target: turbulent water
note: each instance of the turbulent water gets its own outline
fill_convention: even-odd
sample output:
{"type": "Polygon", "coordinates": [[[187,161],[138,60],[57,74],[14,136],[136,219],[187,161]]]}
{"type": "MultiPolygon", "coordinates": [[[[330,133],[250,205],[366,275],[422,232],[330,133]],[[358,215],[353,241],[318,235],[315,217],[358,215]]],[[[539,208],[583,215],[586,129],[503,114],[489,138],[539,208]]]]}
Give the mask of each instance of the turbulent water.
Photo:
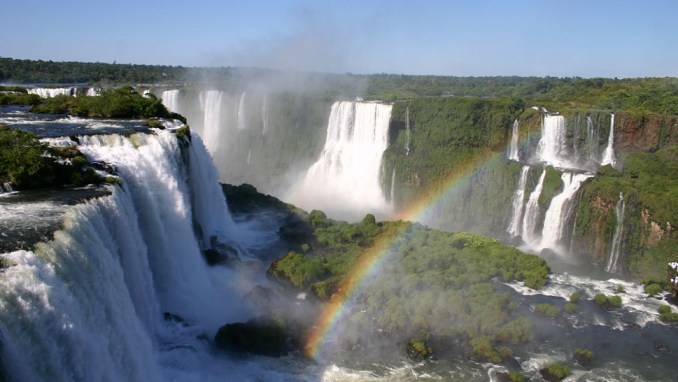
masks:
{"type": "MultiPolygon", "coordinates": [[[[50,233],[32,250],[3,249],[2,259],[13,266],[0,270],[0,378],[16,381],[219,381],[223,380],[268,381],[330,381],[499,380],[499,373],[520,366],[530,380],[541,380],[538,369],[553,361],[569,362],[574,347],[593,349],[597,357],[592,370],[576,367],[570,380],[614,381],[673,380],[674,352],[678,347],[675,329],[658,321],[657,308],[667,302],[645,297],[641,286],[620,280],[589,278],[556,272],[542,291],[535,291],[515,282],[502,286],[512,294],[519,313],[534,320],[533,342],[512,364],[494,365],[459,359],[416,363],[401,359],[386,359],[376,364],[336,359],[316,363],[295,354],[280,358],[226,355],[215,352],[210,341],[218,327],[228,322],[241,321],[258,314],[245,298],[254,286],[268,284],[263,273],[268,263],[255,257],[276,239],[279,223],[267,215],[242,222],[232,217],[217,181],[218,177],[211,155],[218,149],[217,140],[206,140],[220,134],[224,92],[208,91],[201,95],[205,118],[201,137],[193,133],[192,142],[183,146],[170,131],[150,131],[138,121],[97,121],[56,116],[32,116],[20,108],[1,108],[0,122],[36,132],[55,145],[77,145],[90,161],[107,162],[124,184],[97,191],[85,190],[61,201],[53,195],[27,198],[23,192],[0,195],[0,235],[17,222],[19,232],[32,226],[50,233]],[[584,295],[579,312],[552,320],[534,315],[535,304],[549,303],[562,308],[574,291],[584,295]],[[202,252],[210,247],[230,248],[240,267],[207,267],[202,252]],[[620,295],[624,306],[612,311],[596,305],[591,299],[599,293],[620,295]]],[[[300,191],[319,194],[317,209],[325,203],[364,212],[390,212],[396,169],[390,175],[391,189],[388,199],[380,188],[381,154],[388,144],[389,105],[358,102],[338,102],[332,106],[324,148],[316,162],[308,169],[300,191]]],[[[534,250],[559,248],[578,186],[592,176],[581,169],[562,169],[562,189],[542,212],[538,203],[546,174],[543,163],[577,165],[560,138],[561,119],[548,117],[544,124],[557,131],[541,141],[537,159],[524,163],[515,189],[508,233],[520,237],[534,250]]],[[[618,235],[624,215],[624,201],[621,195],[617,208],[618,235]]],[[[268,100],[254,110],[268,121],[268,100]]],[[[244,92],[235,103],[246,105],[244,92]]],[[[259,136],[267,134],[268,124],[263,124],[259,136]]],[[[608,142],[613,142],[613,121],[608,142]]],[[[254,126],[243,124],[244,131],[254,126]]]]}

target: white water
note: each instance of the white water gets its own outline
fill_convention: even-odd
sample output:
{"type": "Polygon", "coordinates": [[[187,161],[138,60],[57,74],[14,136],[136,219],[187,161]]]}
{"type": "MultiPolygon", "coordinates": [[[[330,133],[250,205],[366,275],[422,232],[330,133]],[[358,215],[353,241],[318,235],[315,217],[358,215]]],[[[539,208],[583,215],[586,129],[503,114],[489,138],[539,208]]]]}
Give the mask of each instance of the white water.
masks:
{"type": "Polygon", "coordinates": [[[268,103],[268,96],[269,95],[265,94],[262,101],[261,111],[262,129],[262,135],[266,134],[269,128],[269,124],[268,103]]]}
{"type": "Polygon", "coordinates": [[[560,243],[564,236],[565,225],[572,210],[572,199],[583,182],[594,175],[587,174],[577,174],[564,172],[561,177],[564,188],[560,194],[554,196],[545,214],[544,223],[542,233],[541,248],[549,248],[560,254],[564,254],[564,250],[561,246],[560,243]]]}
{"type": "Polygon", "coordinates": [[[597,130],[594,126],[593,122],[590,116],[587,116],[587,141],[589,145],[589,160],[596,161],[598,160],[598,134],[597,130]]]}
{"type": "Polygon", "coordinates": [[[541,139],[538,144],[536,153],[538,161],[557,167],[572,167],[568,159],[565,118],[560,115],[543,115],[541,139]]]}
{"type": "Polygon", "coordinates": [[[409,109],[409,105],[406,109],[406,141],[405,148],[406,156],[408,156],[410,151],[410,143],[411,135],[410,122],[409,109]]]}
{"type": "Polygon", "coordinates": [[[223,92],[214,90],[200,92],[200,100],[201,106],[204,112],[204,120],[202,137],[208,151],[213,155],[215,154],[219,144],[221,123],[221,107],[223,92]]]}
{"type": "Polygon", "coordinates": [[[178,113],[179,94],[179,90],[176,89],[172,90],[164,90],[161,96],[162,102],[167,108],[171,112],[178,113]]]}
{"type": "Polygon", "coordinates": [[[525,206],[525,211],[522,223],[522,237],[524,242],[529,246],[533,247],[538,242],[538,238],[536,234],[536,229],[540,211],[538,201],[539,198],[543,189],[543,184],[546,173],[546,169],[544,169],[535,188],[531,193],[525,206]]]}
{"type": "Polygon", "coordinates": [[[237,115],[237,128],[240,130],[246,129],[247,127],[246,112],[246,93],[243,92],[240,97],[240,98],[237,115]]]}
{"type": "Polygon", "coordinates": [[[519,179],[518,186],[514,194],[512,205],[512,217],[507,231],[510,235],[512,237],[520,236],[524,209],[525,207],[525,189],[527,181],[527,177],[530,167],[528,166],[522,166],[521,175],[519,179]]]}
{"type": "Polygon", "coordinates": [[[65,214],[64,229],[56,232],[52,241],[38,244],[34,252],[20,251],[1,255],[17,264],[0,272],[0,335],[2,339],[1,355],[14,381],[123,381],[220,380],[225,374],[237,379],[291,380],[290,373],[275,371],[283,366],[259,370],[262,365],[216,358],[210,352],[211,345],[196,336],[211,337],[221,324],[246,319],[249,313],[241,306],[242,295],[251,289],[253,281],[223,267],[208,267],[201,255],[200,242],[194,234],[193,221],[201,226],[206,237],[211,234],[232,242],[236,232],[216,180],[216,172],[196,134],[188,155],[191,166],[185,167],[176,138],[171,132],[160,131],[153,135],[137,134],[128,138],[117,135],[79,137],[81,151],[91,160],[100,160],[115,165],[124,187],[112,187],[112,195],[95,199],[69,208],[65,214]],[[161,318],[164,311],[184,318],[185,324],[168,323],[161,318]]]}
{"type": "Polygon", "coordinates": [[[618,201],[615,208],[616,220],[617,221],[609,256],[608,263],[606,267],[606,272],[618,272],[617,265],[620,253],[621,253],[621,244],[623,233],[624,223],[625,203],[622,192],[620,192],[618,201]]]}
{"type": "Polygon", "coordinates": [[[344,218],[359,219],[366,213],[387,214],[391,209],[380,186],[380,175],[382,155],[388,144],[388,129],[392,106],[375,103],[351,102],[335,102],[332,107],[328,124],[325,144],[319,159],[309,168],[298,189],[294,190],[289,198],[291,202],[307,209],[320,209],[327,212],[330,217],[340,215],[344,218]]]}
{"type": "Polygon", "coordinates": [[[518,119],[516,119],[513,124],[511,141],[510,142],[509,160],[518,161],[520,160],[518,150],[519,123],[518,119]]]}
{"type": "Polygon", "coordinates": [[[611,113],[611,122],[609,135],[608,142],[601,161],[601,166],[608,165],[608,164],[615,168],[616,164],[616,159],[613,146],[614,142],[614,125],[615,115],[611,113]]]}
{"type": "Polygon", "coordinates": [[[390,195],[389,199],[392,205],[394,204],[395,186],[396,173],[396,169],[395,166],[392,172],[391,179],[390,195]]]}
{"type": "Polygon", "coordinates": [[[50,98],[54,97],[58,95],[65,95],[70,96],[75,94],[75,88],[70,87],[68,88],[26,88],[28,94],[34,94],[38,95],[43,98],[50,98]]]}

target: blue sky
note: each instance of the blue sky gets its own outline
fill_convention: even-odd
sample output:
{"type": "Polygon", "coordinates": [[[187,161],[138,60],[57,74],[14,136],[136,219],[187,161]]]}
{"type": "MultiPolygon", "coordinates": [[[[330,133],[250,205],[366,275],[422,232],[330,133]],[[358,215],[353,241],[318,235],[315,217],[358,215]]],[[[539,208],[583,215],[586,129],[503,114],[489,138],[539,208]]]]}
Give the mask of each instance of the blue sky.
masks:
{"type": "Polygon", "coordinates": [[[481,76],[492,75],[618,77],[678,76],[678,0],[625,1],[567,0],[429,0],[332,0],[305,1],[301,0],[239,0],[235,1],[125,0],[3,0],[0,56],[4,57],[67,61],[107,62],[193,66],[250,66],[343,73],[388,73],[481,76]]]}

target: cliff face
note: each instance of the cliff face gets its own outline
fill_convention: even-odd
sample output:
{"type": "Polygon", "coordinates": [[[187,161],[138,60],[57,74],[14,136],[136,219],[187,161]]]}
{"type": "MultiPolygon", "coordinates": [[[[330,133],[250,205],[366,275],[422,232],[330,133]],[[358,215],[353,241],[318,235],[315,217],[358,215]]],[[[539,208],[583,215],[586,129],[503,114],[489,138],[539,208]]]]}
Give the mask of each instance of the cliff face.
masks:
{"type": "MultiPolygon", "coordinates": [[[[454,231],[465,230],[493,236],[500,239],[511,240],[506,231],[512,217],[512,203],[522,164],[507,160],[513,120],[519,119],[519,149],[521,162],[533,157],[541,135],[542,114],[530,108],[516,111],[505,101],[452,97],[448,98],[421,98],[405,103],[395,103],[392,114],[390,146],[383,157],[382,186],[387,195],[391,195],[396,208],[403,209],[423,200],[432,207],[420,220],[435,227],[454,231]]],[[[678,117],[620,112],[615,113],[613,145],[617,163],[614,169],[609,166],[599,167],[607,145],[613,116],[610,112],[597,110],[576,110],[564,112],[567,128],[567,154],[575,158],[577,163],[593,171],[600,167],[596,176],[584,182],[576,195],[574,208],[567,222],[566,235],[561,241],[566,250],[583,261],[604,269],[608,263],[617,226],[621,223],[617,273],[661,277],[665,269],[665,261],[678,252],[676,227],[678,220],[678,117]],[[621,192],[626,206],[622,217],[615,216],[621,192]]],[[[542,220],[552,198],[562,190],[559,172],[550,186],[546,184],[539,202],[541,211],[538,220],[542,220]]],[[[542,167],[537,164],[528,173],[525,197],[534,189],[542,167]]]]}
{"type": "Polygon", "coordinates": [[[620,113],[618,123],[616,124],[618,131],[618,138],[616,141],[619,150],[626,153],[633,152],[653,152],[665,147],[678,144],[678,117],[674,116],[646,115],[637,115],[626,113],[620,113]]]}

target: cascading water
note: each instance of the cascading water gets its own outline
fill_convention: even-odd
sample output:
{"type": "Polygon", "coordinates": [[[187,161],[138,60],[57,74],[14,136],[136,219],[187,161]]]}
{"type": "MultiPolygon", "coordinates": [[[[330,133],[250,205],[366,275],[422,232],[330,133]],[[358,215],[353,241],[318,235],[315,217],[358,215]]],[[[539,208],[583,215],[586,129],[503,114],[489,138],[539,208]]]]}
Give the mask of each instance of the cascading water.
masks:
{"type": "Polygon", "coordinates": [[[538,200],[543,189],[543,184],[546,174],[546,169],[544,169],[535,188],[531,193],[525,206],[525,211],[522,223],[522,239],[528,246],[533,247],[538,243],[538,238],[536,234],[536,229],[539,218],[539,213],[540,213],[538,200]]]}
{"type": "Polygon", "coordinates": [[[237,126],[238,130],[242,130],[247,128],[246,111],[246,93],[243,92],[240,97],[237,114],[237,126]]]}
{"type": "Polygon", "coordinates": [[[524,197],[527,180],[527,176],[531,167],[527,166],[523,166],[517,188],[514,194],[512,205],[512,216],[510,224],[507,230],[511,237],[521,236],[521,228],[525,203],[524,197]]]}
{"type": "Polygon", "coordinates": [[[218,148],[221,124],[221,107],[223,92],[214,90],[200,92],[200,101],[202,108],[204,111],[204,121],[202,137],[208,151],[213,155],[215,154],[218,148]]]}
{"type": "Polygon", "coordinates": [[[548,114],[543,116],[542,125],[542,135],[537,147],[537,160],[556,167],[570,167],[567,150],[567,137],[565,119],[562,115],[552,115],[548,114]]]}
{"type": "Polygon", "coordinates": [[[268,96],[269,95],[265,94],[262,101],[261,111],[262,129],[262,135],[266,134],[269,128],[268,102],[268,96]]]}
{"type": "Polygon", "coordinates": [[[592,120],[590,116],[587,116],[587,139],[589,150],[589,154],[588,158],[592,161],[598,161],[598,133],[597,129],[594,125],[592,120]]]}
{"type": "Polygon", "coordinates": [[[391,177],[390,197],[389,198],[390,201],[393,206],[394,201],[395,189],[396,169],[394,166],[394,168],[391,177]]]}
{"type": "Polygon", "coordinates": [[[50,98],[54,97],[58,95],[62,95],[71,96],[75,94],[75,88],[70,87],[68,88],[26,88],[28,94],[35,94],[43,98],[50,98]]]}
{"type": "Polygon", "coordinates": [[[411,136],[410,121],[409,110],[409,106],[407,106],[406,111],[406,141],[405,148],[406,156],[408,156],[410,152],[410,142],[411,136]]]}
{"type": "Polygon", "coordinates": [[[608,165],[608,164],[615,168],[616,164],[616,159],[613,146],[614,142],[614,125],[615,115],[611,113],[611,119],[610,130],[608,140],[608,142],[601,161],[601,166],[608,165]]]}
{"type": "MultiPolygon", "coordinates": [[[[241,305],[234,283],[248,291],[247,286],[225,267],[208,267],[202,257],[199,239],[194,235],[193,222],[200,226],[205,236],[212,235],[233,242],[232,221],[217,182],[214,166],[208,166],[209,156],[195,134],[187,154],[191,167],[186,166],[174,134],[159,130],[155,135],[137,134],[127,137],[118,135],[79,136],[80,150],[91,160],[104,161],[114,166],[123,183],[123,187],[111,187],[112,194],[70,207],[66,213],[62,230],[55,232],[53,241],[38,244],[34,252],[19,251],[1,255],[14,265],[0,272],[0,356],[8,365],[8,373],[12,380],[92,380],[159,381],[177,378],[195,380],[195,371],[185,370],[181,360],[175,357],[177,351],[188,346],[206,357],[210,345],[194,338],[201,333],[209,337],[224,323],[246,318],[247,312],[241,305]],[[199,328],[184,334],[170,322],[162,321],[162,311],[184,319],[183,328],[199,328]]],[[[196,358],[193,352],[181,353],[196,358]]]]}
{"type": "Polygon", "coordinates": [[[563,253],[560,243],[564,236],[564,230],[572,209],[571,202],[573,197],[583,182],[594,175],[588,174],[577,174],[565,172],[561,176],[564,186],[563,190],[559,195],[554,196],[545,214],[544,223],[542,233],[541,248],[549,248],[561,254],[563,253]]]}
{"type": "Polygon", "coordinates": [[[618,272],[618,268],[617,265],[621,251],[621,243],[623,235],[625,207],[625,203],[623,193],[620,192],[618,201],[615,209],[616,219],[617,220],[608,261],[606,268],[606,272],[618,272]]]}
{"type": "Polygon", "coordinates": [[[179,90],[176,89],[172,90],[164,90],[161,96],[162,102],[167,108],[171,112],[177,113],[178,111],[179,94],[179,90]]]}
{"type": "Polygon", "coordinates": [[[518,136],[519,122],[516,118],[513,123],[512,134],[510,144],[510,148],[508,158],[509,160],[518,161],[520,160],[518,150],[518,136]]]}
{"type": "Polygon", "coordinates": [[[388,130],[392,106],[378,103],[348,102],[335,102],[332,107],[328,124],[325,145],[320,157],[308,170],[299,188],[290,195],[292,202],[308,209],[318,208],[328,212],[330,216],[337,214],[356,219],[368,211],[379,214],[387,214],[391,208],[384,195],[379,182],[382,155],[388,144],[388,130]]]}

